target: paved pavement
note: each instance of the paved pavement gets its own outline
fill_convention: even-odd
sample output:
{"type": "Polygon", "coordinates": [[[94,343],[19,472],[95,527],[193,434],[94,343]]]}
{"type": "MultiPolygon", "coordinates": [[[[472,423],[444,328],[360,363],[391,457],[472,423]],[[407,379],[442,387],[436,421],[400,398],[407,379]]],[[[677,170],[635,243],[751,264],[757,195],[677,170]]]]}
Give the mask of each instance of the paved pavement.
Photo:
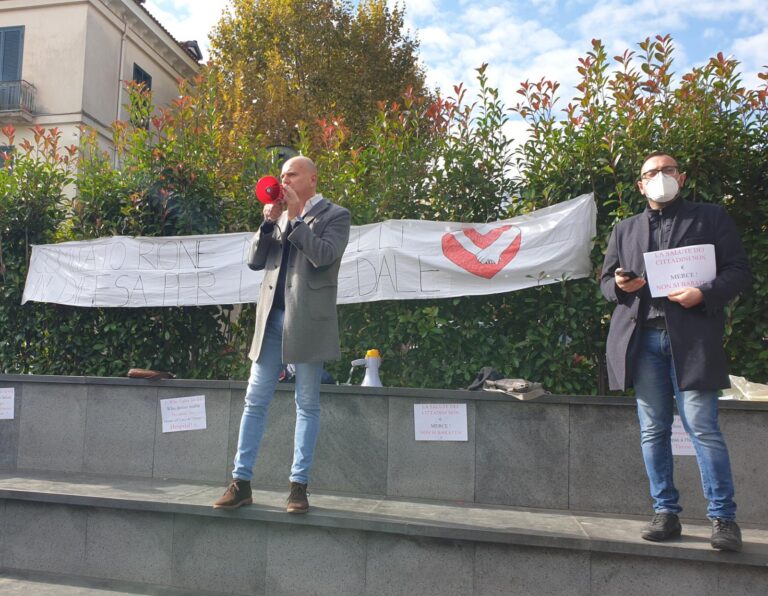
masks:
{"type": "Polygon", "coordinates": [[[192,592],[172,589],[163,587],[154,588],[144,585],[138,585],[122,582],[83,577],[67,576],[30,572],[7,572],[0,571],[0,595],[5,596],[21,595],[26,596],[95,596],[118,595],[142,595],[153,596],[158,595],[179,596],[205,594],[204,592],[192,592]]]}

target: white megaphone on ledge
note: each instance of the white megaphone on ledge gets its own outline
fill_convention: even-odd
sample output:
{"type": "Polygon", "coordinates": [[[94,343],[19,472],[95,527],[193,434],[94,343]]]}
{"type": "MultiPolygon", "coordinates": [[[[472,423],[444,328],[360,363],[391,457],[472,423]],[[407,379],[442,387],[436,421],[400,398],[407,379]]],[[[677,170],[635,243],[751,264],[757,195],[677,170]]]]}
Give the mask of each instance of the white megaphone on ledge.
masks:
{"type": "Polygon", "coordinates": [[[380,354],[378,349],[369,349],[366,353],[365,358],[357,359],[352,361],[351,365],[353,368],[357,366],[365,366],[366,369],[364,379],[360,386],[377,387],[383,387],[379,375],[379,367],[381,359],[380,354]]]}

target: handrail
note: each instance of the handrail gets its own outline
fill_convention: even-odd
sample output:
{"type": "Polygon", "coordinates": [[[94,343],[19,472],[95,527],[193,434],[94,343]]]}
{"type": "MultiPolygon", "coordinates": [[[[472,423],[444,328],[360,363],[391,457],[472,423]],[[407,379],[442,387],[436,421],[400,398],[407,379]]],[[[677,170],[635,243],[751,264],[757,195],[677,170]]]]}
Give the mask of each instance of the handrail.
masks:
{"type": "Polygon", "coordinates": [[[30,114],[34,114],[36,106],[36,90],[34,86],[26,81],[22,80],[16,81],[4,81],[0,82],[0,112],[24,112],[30,114]]]}

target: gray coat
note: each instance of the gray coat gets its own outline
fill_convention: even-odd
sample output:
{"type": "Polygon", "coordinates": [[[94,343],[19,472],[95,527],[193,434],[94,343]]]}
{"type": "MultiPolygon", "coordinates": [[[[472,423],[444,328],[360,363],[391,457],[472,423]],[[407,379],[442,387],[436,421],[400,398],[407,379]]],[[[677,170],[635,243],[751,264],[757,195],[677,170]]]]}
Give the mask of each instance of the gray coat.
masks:
{"type": "MultiPolygon", "coordinates": [[[[681,390],[714,390],[729,386],[726,354],[723,346],[724,308],[731,299],[751,285],[752,277],[748,262],[734,222],[721,205],[693,203],[679,198],[683,202],[676,216],[670,238],[669,248],[706,244],[714,244],[717,271],[715,280],[699,287],[704,296],[704,303],[689,309],[668,300],[664,300],[664,310],[678,384],[681,390]]],[[[642,325],[639,320],[641,292],[625,293],[615,285],[614,272],[619,267],[640,274],[645,271],[643,255],[649,248],[650,221],[645,212],[617,223],[610,237],[601,274],[601,289],[604,296],[616,304],[611,320],[607,343],[607,360],[610,389],[623,390],[633,385],[632,370],[642,325]]]]}
{"type": "Polygon", "coordinates": [[[283,237],[288,223],[287,212],[281,215],[270,234],[257,233],[251,247],[249,267],[255,270],[265,270],[257,309],[254,335],[249,356],[254,362],[259,357],[268,316],[274,299],[283,251],[283,242],[290,242],[290,251],[287,262],[282,358],[284,363],[297,363],[314,362],[341,358],[336,304],[338,271],[349,239],[351,217],[349,211],[322,198],[304,217],[304,222],[296,224],[288,236],[283,237]]]}

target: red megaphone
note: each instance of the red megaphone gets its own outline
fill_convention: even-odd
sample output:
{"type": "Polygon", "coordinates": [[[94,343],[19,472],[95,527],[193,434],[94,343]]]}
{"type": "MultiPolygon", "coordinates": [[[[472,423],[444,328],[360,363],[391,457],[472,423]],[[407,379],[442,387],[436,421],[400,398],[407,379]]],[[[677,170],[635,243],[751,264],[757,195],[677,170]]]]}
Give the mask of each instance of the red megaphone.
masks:
{"type": "Polygon", "coordinates": [[[255,189],[255,194],[258,200],[265,204],[272,204],[283,199],[283,191],[278,179],[273,176],[264,176],[258,180],[255,189]]]}

